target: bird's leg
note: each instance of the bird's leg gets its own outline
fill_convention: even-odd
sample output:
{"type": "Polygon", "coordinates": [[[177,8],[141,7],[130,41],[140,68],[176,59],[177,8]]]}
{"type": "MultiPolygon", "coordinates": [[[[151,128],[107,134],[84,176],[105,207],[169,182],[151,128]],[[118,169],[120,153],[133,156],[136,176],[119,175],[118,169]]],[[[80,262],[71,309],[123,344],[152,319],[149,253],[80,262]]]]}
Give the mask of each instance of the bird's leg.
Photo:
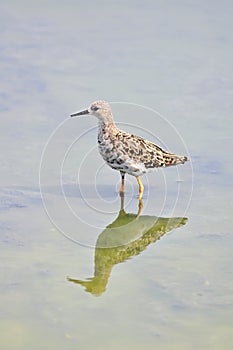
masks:
{"type": "Polygon", "coordinates": [[[139,200],[142,200],[143,193],[144,189],[144,187],[141,181],[139,176],[135,177],[137,178],[137,181],[139,185],[139,198],[138,196],[139,200]]]}
{"type": "Polygon", "coordinates": [[[120,193],[121,201],[121,206],[120,211],[124,211],[124,192],[122,192],[120,193]]]}
{"type": "Polygon", "coordinates": [[[139,218],[143,208],[143,204],[142,199],[139,199],[138,206],[138,212],[136,218],[137,220],[139,218]]]}
{"type": "Polygon", "coordinates": [[[124,183],[125,173],[123,172],[121,172],[121,176],[122,180],[121,184],[120,193],[122,196],[124,193],[124,183]]]}

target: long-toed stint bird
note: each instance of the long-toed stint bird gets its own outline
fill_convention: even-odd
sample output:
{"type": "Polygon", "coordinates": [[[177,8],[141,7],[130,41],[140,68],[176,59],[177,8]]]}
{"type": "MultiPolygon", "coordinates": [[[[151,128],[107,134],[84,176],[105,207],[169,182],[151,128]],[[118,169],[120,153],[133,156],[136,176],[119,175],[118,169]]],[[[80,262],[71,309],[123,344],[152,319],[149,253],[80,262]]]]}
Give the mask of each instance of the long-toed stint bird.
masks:
{"type": "Polygon", "coordinates": [[[154,169],[154,168],[163,167],[185,163],[188,159],[186,156],[179,156],[165,151],[151,142],[146,140],[139,136],[128,133],[117,128],[115,124],[110,106],[106,101],[96,101],[91,104],[89,108],[77,113],[71,114],[71,117],[86,115],[93,115],[97,117],[99,122],[98,131],[98,136],[99,152],[107,164],[114,169],[120,171],[122,180],[121,184],[120,193],[124,194],[124,181],[126,173],[136,177],[139,187],[139,200],[141,200],[143,195],[144,187],[140,179],[140,176],[154,169]]]}

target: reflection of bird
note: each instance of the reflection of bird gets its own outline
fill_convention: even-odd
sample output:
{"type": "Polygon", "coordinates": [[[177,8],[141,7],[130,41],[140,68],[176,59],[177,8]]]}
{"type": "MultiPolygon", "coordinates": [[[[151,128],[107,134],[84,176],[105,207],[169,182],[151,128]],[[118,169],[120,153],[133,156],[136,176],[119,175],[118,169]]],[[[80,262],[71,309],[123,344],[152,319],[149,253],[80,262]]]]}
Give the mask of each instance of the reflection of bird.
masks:
{"type": "Polygon", "coordinates": [[[125,261],[130,258],[139,254],[146,249],[148,245],[155,242],[166,233],[181,226],[185,225],[187,218],[178,217],[174,218],[164,218],[153,216],[138,216],[141,209],[139,204],[139,212],[136,214],[129,214],[124,211],[124,198],[122,195],[121,200],[121,209],[118,216],[114,222],[106,227],[106,228],[99,236],[96,243],[95,252],[95,268],[94,277],[90,278],[85,281],[71,278],[68,278],[69,281],[85,286],[86,291],[96,295],[100,295],[105,291],[112,269],[114,265],[125,261]]]}
{"type": "Polygon", "coordinates": [[[121,172],[122,182],[120,192],[124,192],[124,182],[125,172],[136,177],[139,185],[139,199],[142,199],[144,187],[140,179],[140,176],[157,167],[165,167],[173,165],[182,164],[189,159],[185,156],[179,156],[165,151],[151,142],[146,140],[141,137],[130,134],[118,129],[114,122],[111,109],[108,103],[104,101],[95,101],[87,110],[72,114],[71,117],[89,114],[96,116],[99,121],[98,141],[100,154],[110,167],[121,172]]]}

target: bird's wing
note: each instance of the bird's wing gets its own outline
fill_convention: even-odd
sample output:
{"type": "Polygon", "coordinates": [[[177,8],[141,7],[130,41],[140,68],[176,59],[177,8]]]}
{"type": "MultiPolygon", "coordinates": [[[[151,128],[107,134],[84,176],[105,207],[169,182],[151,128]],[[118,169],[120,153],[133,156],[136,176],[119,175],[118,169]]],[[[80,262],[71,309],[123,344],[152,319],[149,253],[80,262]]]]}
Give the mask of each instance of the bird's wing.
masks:
{"type": "Polygon", "coordinates": [[[138,162],[144,163],[145,167],[147,168],[151,168],[164,166],[165,162],[163,156],[164,152],[161,148],[149,141],[145,140],[141,137],[131,134],[126,133],[122,133],[121,136],[122,142],[124,146],[124,150],[127,154],[129,158],[138,162]]]}

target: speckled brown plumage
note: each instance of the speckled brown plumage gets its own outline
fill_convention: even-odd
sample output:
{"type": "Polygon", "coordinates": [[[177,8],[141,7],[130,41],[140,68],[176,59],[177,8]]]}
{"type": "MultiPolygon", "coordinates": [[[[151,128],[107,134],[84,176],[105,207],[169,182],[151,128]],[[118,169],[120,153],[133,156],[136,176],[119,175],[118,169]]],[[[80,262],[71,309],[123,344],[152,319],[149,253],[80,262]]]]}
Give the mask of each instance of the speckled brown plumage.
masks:
{"type": "Polygon", "coordinates": [[[107,164],[112,168],[121,172],[122,180],[121,192],[124,192],[124,177],[125,173],[135,176],[137,178],[139,186],[139,198],[142,199],[143,187],[139,177],[140,176],[155,168],[164,167],[185,163],[188,159],[186,156],[181,156],[170,153],[164,150],[151,142],[144,139],[142,137],[127,133],[117,128],[114,122],[110,106],[106,101],[96,101],[86,110],[70,115],[75,116],[87,114],[95,115],[99,119],[98,140],[99,152],[107,164]]]}

